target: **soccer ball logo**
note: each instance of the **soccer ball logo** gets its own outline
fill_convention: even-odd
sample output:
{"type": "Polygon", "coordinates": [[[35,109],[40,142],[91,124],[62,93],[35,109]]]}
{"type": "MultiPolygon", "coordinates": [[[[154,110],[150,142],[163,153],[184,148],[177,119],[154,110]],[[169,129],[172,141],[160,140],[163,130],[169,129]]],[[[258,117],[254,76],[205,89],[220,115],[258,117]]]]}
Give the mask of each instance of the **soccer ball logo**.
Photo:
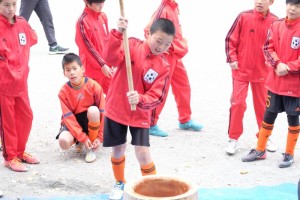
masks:
{"type": "Polygon", "coordinates": [[[26,37],[25,33],[19,33],[19,39],[20,45],[24,46],[24,44],[25,46],[27,42],[26,41],[26,37]]]}
{"type": "Polygon", "coordinates": [[[150,84],[154,82],[155,79],[157,78],[158,74],[157,72],[151,69],[150,68],[144,76],[144,81],[150,84]]]}
{"type": "Polygon", "coordinates": [[[291,48],[294,49],[299,49],[300,45],[300,38],[298,37],[293,37],[292,39],[291,48]]]}

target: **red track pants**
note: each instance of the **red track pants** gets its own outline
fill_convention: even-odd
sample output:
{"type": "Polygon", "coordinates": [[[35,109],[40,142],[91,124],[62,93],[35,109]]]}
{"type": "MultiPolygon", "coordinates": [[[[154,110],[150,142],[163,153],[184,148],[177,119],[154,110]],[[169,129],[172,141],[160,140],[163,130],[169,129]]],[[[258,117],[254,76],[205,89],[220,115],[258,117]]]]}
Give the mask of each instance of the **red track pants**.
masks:
{"type": "MultiPolygon", "coordinates": [[[[170,80],[171,80],[167,86],[166,91],[167,91],[166,96],[167,97],[170,85],[171,85],[172,90],[177,106],[179,117],[178,119],[180,123],[184,123],[188,122],[191,118],[191,109],[190,104],[191,94],[191,90],[188,77],[187,72],[183,64],[181,59],[176,61],[175,60],[175,65],[171,64],[170,69],[170,80]]],[[[151,126],[156,125],[160,114],[165,104],[167,98],[166,98],[165,98],[163,102],[155,109],[153,110],[152,115],[151,122],[151,126]]]]}
{"type": "Polygon", "coordinates": [[[0,95],[0,133],[2,141],[3,147],[3,156],[5,160],[11,160],[18,157],[21,158],[25,150],[32,124],[33,116],[29,101],[28,95],[25,95],[17,97],[12,97],[4,96],[0,95]]]}
{"type": "Polygon", "coordinates": [[[254,82],[242,81],[233,79],[233,89],[230,102],[231,103],[229,121],[229,126],[228,130],[229,138],[238,140],[241,135],[242,135],[243,131],[243,118],[247,107],[246,100],[248,92],[248,87],[250,83],[252,92],[253,102],[256,118],[258,129],[258,131],[262,124],[265,109],[266,105],[267,91],[264,86],[264,82],[254,82]]]}

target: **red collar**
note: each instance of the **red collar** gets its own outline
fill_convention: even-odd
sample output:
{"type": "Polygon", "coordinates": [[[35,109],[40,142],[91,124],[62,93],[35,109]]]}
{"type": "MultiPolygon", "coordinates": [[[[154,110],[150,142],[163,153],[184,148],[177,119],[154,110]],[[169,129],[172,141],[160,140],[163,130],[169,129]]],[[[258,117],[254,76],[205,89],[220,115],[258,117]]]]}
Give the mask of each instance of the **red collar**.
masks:
{"type": "Polygon", "coordinates": [[[86,6],[86,8],[84,10],[85,12],[97,18],[98,18],[101,13],[102,12],[96,12],[91,9],[90,8],[86,6]]]}

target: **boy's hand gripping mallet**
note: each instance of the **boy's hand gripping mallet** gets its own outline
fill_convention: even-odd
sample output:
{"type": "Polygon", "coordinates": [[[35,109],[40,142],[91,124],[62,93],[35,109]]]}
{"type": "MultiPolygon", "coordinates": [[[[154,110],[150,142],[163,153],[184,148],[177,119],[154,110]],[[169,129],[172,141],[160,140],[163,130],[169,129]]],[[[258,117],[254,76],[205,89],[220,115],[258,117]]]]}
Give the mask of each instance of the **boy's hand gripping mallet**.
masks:
{"type": "MultiPolygon", "coordinates": [[[[127,33],[126,29],[124,30],[123,31],[123,39],[125,54],[126,66],[127,76],[129,91],[133,91],[134,89],[132,77],[131,62],[130,58],[129,47],[127,33]]],[[[124,11],[124,7],[123,0],[119,0],[120,6],[121,16],[124,17],[125,17],[124,11]]],[[[136,105],[131,104],[131,110],[136,110],[136,105]]]]}

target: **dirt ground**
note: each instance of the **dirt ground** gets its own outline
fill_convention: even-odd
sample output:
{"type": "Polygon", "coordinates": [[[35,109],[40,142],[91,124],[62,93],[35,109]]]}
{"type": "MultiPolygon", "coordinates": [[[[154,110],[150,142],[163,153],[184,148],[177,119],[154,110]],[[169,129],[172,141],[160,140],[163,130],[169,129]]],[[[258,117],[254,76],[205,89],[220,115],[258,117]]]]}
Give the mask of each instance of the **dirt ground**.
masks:
{"type": "MultiPolygon", "coordinates": [[[[182,177],[191,181],[203,188],[222,188],[226,187],[245,188],[263,185],[268,186],[284,183],[297,183],[300,176],[300,151],[298,143],[295,153],[295,162],[290,168],[284,169],[278,168],[278,163],[285,148],[287,129],[286,115],[282,113],[277,119],[272,137],[278,148],[277,153],[269,153],[266,160],[252,163],[245,163],[241,162],[241,156],[248,152],[256,143],[255,133],[257,132],[251,98],[251,92],[249,92],[248,105],[244,120],[244,133],[239,141],[239,148],[235,156],[227,156],[224,151],[227,141],[227,132],[229,109],[229,101],[231,90],[231,74],[228,66],[225,62],[224,47],[225,35],[238,12],[244,9],[252,8],[252,4],[234,0],[234,7],[222,10],[227,4],[220,2],[215,12],[228,17],[216,27],[209,21],[194,22],[198,19],[205,19],[211,5],[208,1],[201,3],[200,12],[193,7],[193,3],[185,4],[181,7],[183,28],[185,36],[189,42],[189,53],[184,59],[190,80],[192,91],[191,107],[193,111],[192,118],[204,124],[204,129],[199,132],[183,131],[178,129],[177,111],[173,96],[171,92],[159,121],[159,126],[170,133],[169,137],[164,138],[154,137],[150,138],[152,156],[156,165],[158,174],[182,177]],[[211,27],[206,31],[195,32],[195,27],[211,27]]],[[[3,191],[6,199],[14,199],[26,197],[48,197],[78,195],[87,195],[109,193],[114,183],[110,160],[110,148],[101,148],[96,162],[88,164],[84,160],[85,153],[76,153],[73,148],[67,151],[61,151],[55,138],[58,131],[61,113],[57,95],[60,87],[66,80],[62,74],[61,63],[62,55],[49,56],[47,42],[38,19],[34,13],[30,22],[39,35],[39,43],[32,48],[30,64],[29,89],[34,118],[32,130],[27,147],[28,152],[40,158],[40,165],[30,165],[27,173],[16,173],[0,165],[0,191],[3,191]]],[[[83,8],[82,1],[60,0],[50,0],[53,13],[57,37],[59,44],[70,47],[72,51],[78,53],[74,42],[75,22],[83,8]],[[64,9],[71,5],[73,9],[64,9]]],[[[129,34],[142,38],[143,28],[154,10],[159,4],[159,0],[143,3],[137,0],[130,0],[126,5],[128,9],[138,5],[141,9],[128,12],[129,24],[129,34]]],[[[133,147],[129,144],[126,154],[126,167],[125,171],[127,181],[135,180],[141,177],[138,163],[135,158],[133,147]]],[[[114,17],[119,15],[119,8],[116,2],[107,1],[105,12],[111,14],[110,27],[115,27],[116,21],[114,17]]],[[[278,10],[278,15],[284,11],[284,7],[278,10]]],[[[1,156],[0,162],[4,162],[1,156]]],[[[183,4],[183,0],[178,2],[183,4]]]]}

